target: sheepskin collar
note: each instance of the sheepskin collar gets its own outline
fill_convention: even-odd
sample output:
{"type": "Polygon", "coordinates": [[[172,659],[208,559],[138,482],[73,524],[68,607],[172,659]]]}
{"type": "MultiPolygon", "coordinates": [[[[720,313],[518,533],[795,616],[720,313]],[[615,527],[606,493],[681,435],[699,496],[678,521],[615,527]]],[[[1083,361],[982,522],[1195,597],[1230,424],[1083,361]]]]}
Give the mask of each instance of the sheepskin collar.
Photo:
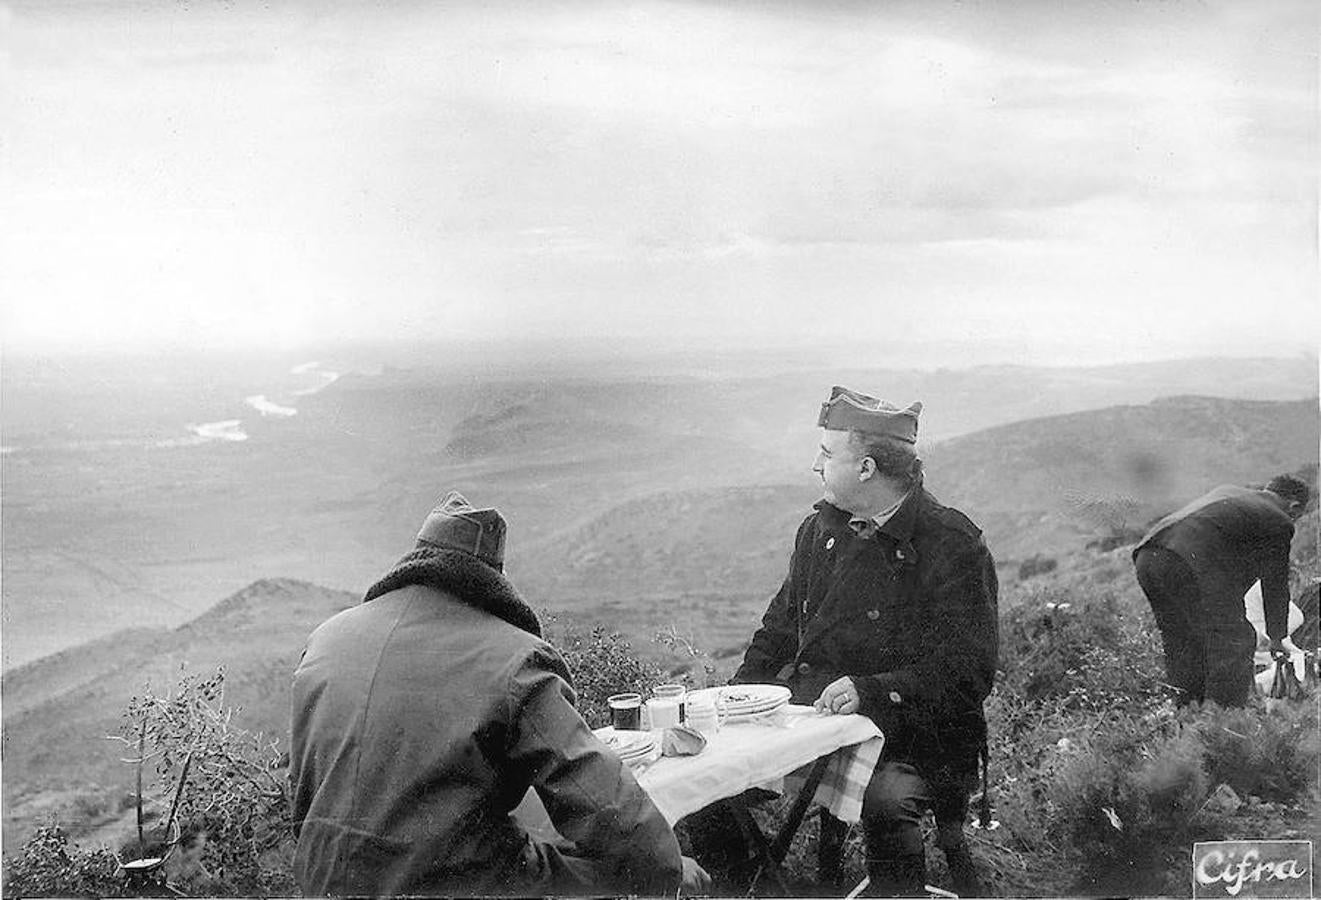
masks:
{"type": "Polygon", "coordinates": [[[428,586],[445,592],[470,605],[486,611],[535,636],[541,637],[541,626],[535,614],[504,575],[476,557],[461,551],[436,547],[421,547],[404,556],[393,569],[367,591],[362,602],[368,602],[384,594],[412,585],[428,586]]]}

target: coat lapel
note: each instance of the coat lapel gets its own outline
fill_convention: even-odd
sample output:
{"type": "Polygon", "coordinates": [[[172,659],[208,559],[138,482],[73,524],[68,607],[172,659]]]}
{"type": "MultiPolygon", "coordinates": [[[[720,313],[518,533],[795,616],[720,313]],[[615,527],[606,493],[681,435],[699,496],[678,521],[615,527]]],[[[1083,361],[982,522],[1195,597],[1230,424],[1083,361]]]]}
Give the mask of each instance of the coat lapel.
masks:
{"type": "Polygon", "coordinates": [[[865,541],[857,539],[848,525],[849,515],[830,504],[818,504],[819,518],[813,553],[827,555],[835,551],[835,562],[827,575],[827,589],[815,608],[809,607],[807,621],[800,622],[798,655],[818,641],[830,638],[842,621],[855,613],[860,602],[873,609],[892,599],[891,595],[897,588],[896,577],[898,567],[912,568],[918,560],[911,540],[919,505],[926,494],[920,482],[873,538],[865,541]]]}

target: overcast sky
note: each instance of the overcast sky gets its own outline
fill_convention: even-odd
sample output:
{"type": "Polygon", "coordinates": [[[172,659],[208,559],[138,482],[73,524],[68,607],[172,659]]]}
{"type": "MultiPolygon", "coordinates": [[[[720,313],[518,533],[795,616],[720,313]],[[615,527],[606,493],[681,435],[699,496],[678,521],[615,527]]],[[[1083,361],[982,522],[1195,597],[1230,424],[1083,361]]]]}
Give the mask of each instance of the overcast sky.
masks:
{"type": "Polygon", "coordinates": [[[806,341],[984,341],[1020,347],[1023,360],[1059,361],[1061,347],[1091,361],[1226,352],[1290,352],[1317,343],[1317,4],[1276,2],[672,2],[424,3],[34,0],[0,7],[8,57],[3,80],[5,348],[288,345],[341,338],[589,338],[700,339],[748,346],[806,341]]]}

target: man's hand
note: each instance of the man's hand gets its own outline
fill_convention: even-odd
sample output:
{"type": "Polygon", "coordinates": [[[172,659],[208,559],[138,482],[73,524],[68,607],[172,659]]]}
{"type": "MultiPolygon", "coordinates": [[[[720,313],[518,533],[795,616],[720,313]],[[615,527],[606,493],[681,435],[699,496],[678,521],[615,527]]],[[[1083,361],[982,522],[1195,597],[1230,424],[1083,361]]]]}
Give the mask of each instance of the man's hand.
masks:
{"type": "Polygon", "coordinates": [[[860,697],[853,681],[848,675],[838,679],[825,687],[820,696],[814,703],[814,707],[817,711],[829,714],[850,714],[858,712],[860,704],[860,697]]]}
{"type": "Polygon", "coordinates": [[[683,856],[681,860],[682,864],[682,882],[680,893],[687,896],[700,895],[708,893],[711,885],[711,878],[701,866],[691,857],[683,856]]]}
{"type": "Polygon", "coordinates": [[[1283,659],[1287,659],[1289,655],[1289,651],[1284,647],[1281,639],[1270,639],[1268,648],[1272,659],[1278,661],[1283,659]]]}

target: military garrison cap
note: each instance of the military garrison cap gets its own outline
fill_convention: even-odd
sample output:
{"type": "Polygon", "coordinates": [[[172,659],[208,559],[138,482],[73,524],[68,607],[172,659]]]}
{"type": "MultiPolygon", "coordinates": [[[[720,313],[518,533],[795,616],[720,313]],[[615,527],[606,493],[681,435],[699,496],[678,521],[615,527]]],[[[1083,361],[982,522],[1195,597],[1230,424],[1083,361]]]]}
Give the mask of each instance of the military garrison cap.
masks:
{"type": "Polygon", "coordinates": [[[918,426],[918,419],[923,405],[917,401],[902,410],[888,402],[837,385],[832,388],[830,400],[822,404],[818,420],[818,427],[834,430],[856,430],[869,434],[889,436],[908,443],[916,443],[918,426]]]}
{"type": "Polygon", "coordinates": [[[475,509],[458,491],[450,491],[428,515],[416,537],[420,544],[461,551],[475,556],[502,572],[506,530],[506,522],[495,508],[475,509]]]}

